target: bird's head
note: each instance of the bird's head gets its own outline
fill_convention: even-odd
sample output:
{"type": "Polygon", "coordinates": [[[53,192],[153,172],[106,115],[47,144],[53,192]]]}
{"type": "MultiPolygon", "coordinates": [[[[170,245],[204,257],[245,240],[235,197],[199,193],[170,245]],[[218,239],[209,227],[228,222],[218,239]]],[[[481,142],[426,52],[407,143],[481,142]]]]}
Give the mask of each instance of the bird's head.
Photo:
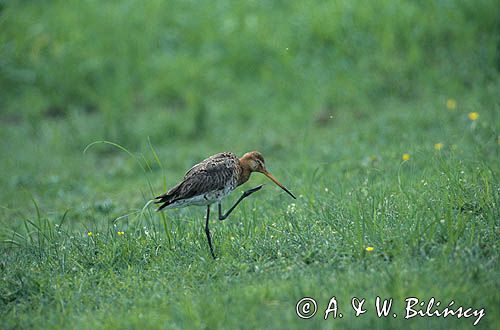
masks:
{"type": "Polygon", "coordinates": [[[252,151],[246,153],[242,156],[240,160],[242,164],[249,168],[251,172],[259,172],[263,173],[266,171],[265,162],[263,157],[261,153],[257,151],[252,151]]]}
{"type": "Polygon", "coordinates": [[[286,192],[295,199],[297,198],[285,187],[272,175],[267,170],[265,166],[265,162],[263,157],[261,153],[257,151],[252,151],[244,154],[240,159],[240,163],[251,172],[260,172],[266,176],[272,181],[286,192]]]}

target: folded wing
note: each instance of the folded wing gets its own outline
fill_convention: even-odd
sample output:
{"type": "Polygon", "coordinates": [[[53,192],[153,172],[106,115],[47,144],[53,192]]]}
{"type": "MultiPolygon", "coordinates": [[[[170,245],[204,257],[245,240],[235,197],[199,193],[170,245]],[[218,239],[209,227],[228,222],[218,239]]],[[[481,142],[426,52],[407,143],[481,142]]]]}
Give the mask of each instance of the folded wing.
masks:
{"type": "Polygon", "coordinates": [[[233,153],[219,153],[208,158],[192,167],[185,175],[182,181],[167,192],[155,198],[155,203],[163,203],[158,209],[158,211],[178,201],[185,199],[189,199],[193,197],[215,191],[221,190],[225,188],[235,180],[238,174],[238,159],[233,153]]]}

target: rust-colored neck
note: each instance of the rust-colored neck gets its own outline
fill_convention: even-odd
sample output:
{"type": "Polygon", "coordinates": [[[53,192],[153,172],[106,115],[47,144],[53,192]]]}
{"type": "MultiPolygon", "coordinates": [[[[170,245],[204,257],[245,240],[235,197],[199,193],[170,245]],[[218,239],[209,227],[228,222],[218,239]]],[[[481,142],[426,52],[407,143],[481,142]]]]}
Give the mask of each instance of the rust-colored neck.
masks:
{"type": "Polygon", "coordinates": [[[252,172],[249,164],[248,160],[244,158],[240,158],[239,160],[240,170],[238,181],[238,186],[243,184],[249,180],[251,172],[252,172]]]}

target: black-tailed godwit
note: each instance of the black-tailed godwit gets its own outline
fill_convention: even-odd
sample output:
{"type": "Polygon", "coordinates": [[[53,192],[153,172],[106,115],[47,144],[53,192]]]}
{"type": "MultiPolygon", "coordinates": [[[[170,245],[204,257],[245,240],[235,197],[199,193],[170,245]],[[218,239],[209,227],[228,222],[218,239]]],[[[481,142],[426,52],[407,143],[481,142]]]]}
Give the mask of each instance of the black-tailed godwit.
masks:
{"type": "Polygon", "coordinates": [[[219,220],[225,220],[230,214],[243,199],[262,188],[262,185],[244,191],[242,195],[230,209],[224,214],[222,213],[221,200],[228,195],[238,186],[248,181],[252,172],[261,172],[295,199],[296,197],[273,176],[266,169],[264,160],[261,154],[256,151],[245,153],[241,158],[230,152],[219,153],[212,156],[193,166],[185,175],[182,181],[167,192],[155,198],[157,203],[161,204],[157,211],[170,208],[179,208],[191,205],[198,205],[207,206],[205,231],[212,256],[215,260],[209,227],[210,207],[213,203],[218,203],[219,220]]]}

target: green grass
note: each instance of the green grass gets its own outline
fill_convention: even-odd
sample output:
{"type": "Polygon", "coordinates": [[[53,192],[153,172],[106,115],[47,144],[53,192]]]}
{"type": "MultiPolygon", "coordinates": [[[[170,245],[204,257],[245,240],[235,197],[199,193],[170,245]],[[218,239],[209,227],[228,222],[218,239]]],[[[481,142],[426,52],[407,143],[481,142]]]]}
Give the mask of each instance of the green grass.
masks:
{"type": "MultiPolygon", "coordinates": [[[[499,217],[498,148],[491,123],[498,123],[495,111],[482,111],[474,128],[467,118],[467,110],[450,111],[437,99],[435,105],[390,103],[359,121],[349,112],[337,114],[326,126],[317,127],[307,113],[286,118],[281,126],[259,117],[249,122],[262,130],[261,142],[248,141],[237,125],[228,127],[220,144],[216,125],[203,143],[188,140],[182,147],[153,142],[163,169],[158,165],[145,137],[142,150],[133,152],[146,171],[131,156],[108,145],[94,145],[83,154],[83,147],[58,151],[65,143],[51,141],[51,135],[64,135],[67,123],[47,121],[34,142],[26,144],[25,125],[4,126],[4,151],[13,153],[4,161],[7,175],[2,176],[2,221],[4,228],[2,254],[2,317],[5,327],[159,327],[178,328],[331,327],[330,323],[345,327],[383,327],[407,325],[414,328],[471,327],[472,320],[429,319],[415,320],[379,320],[372,314],[355,319],[348,311],[351,296],[365,297],[370,301],[378,295],[394,298],[402,315],[404,298],[410,296],[447,302],[487,308],[480,327],[493,328],[498,321],[498,221],[499,217]],[[192,163],[218,149],[242,152],[255,148],[263,151],[270,169],[300,197],[295,201],[270,184],[244,202],[226,222],[211,221],[218,261],[211,260],[203,229],[204,208],[172,210],[160,215],[150,207],[140,214],[145,202],[168,186],[172,185],[192,163]],[[336,295],[346,316],[342,319],[299,321],[294,312],[296,302],[305,295],[315,297],[323,309],[331,296],[336,295]],[[445,143],[442,151],[433,150],[437,141],[445,143]],[[411,153],[410,161],[401,162],[403,152],[411,153]],[[368,245],[376,248],[371,253],[364,251],[368,245]]],[[[247,187],[266,181],[259,175],[254,175],[247,187]]]]}
{"type": "Polygon", "coordinates": [[[412,296],[427,301],[433,296],[445,306],[453,299],[456,305],[487,310],[477,328],[494,329],[500,324],[500,307],[498,254],[500,207],[500,128],[498,28],[495,1],[378,2],[339,1],[305,7],[301,2],[215,6],[210,2],[150,2],[141,6],[131,0],[107,3],[54,1],[1,3],[0,10],[0,155],[0,319],[2,328],[144,328],[197,329],[408,328],[412,329],[471,328],[475,318],[416,318],[404,321],[404,299],[412,296]],[[211,227],[217,260],[211,258],[203,228],[205,209],[194,207],[157,213],[148,201],[176,183],[193,164],[218,151],[232,151],[240,155],[249,150],[261,150],[269,170],[299,198],[293,200],[259,173],[222,203],[227,209],[243,190],[266,182],[264,188],[244,201],[223,223],[212,217],[211,227]],[[316,298],[320,310],[311,320],[299,320],[294,306],[304,295],[316,298]],[[377,318],[374,311],[374,297],[393,298],[398,317],[377,318]],[[336,296],[343,318],[322,320],[330,297],[336,296]],[[350,304],[351,297],[366,298],[367,313],[356,318],[350,304]],[[456,99],[456,109],[447,109],[448,99],[456,99]],[[467,117],[471,111],[480,114],[474,123],[467,117]],[[410,153],[409,161],[401,161],[404,153],[410,153]]]}

